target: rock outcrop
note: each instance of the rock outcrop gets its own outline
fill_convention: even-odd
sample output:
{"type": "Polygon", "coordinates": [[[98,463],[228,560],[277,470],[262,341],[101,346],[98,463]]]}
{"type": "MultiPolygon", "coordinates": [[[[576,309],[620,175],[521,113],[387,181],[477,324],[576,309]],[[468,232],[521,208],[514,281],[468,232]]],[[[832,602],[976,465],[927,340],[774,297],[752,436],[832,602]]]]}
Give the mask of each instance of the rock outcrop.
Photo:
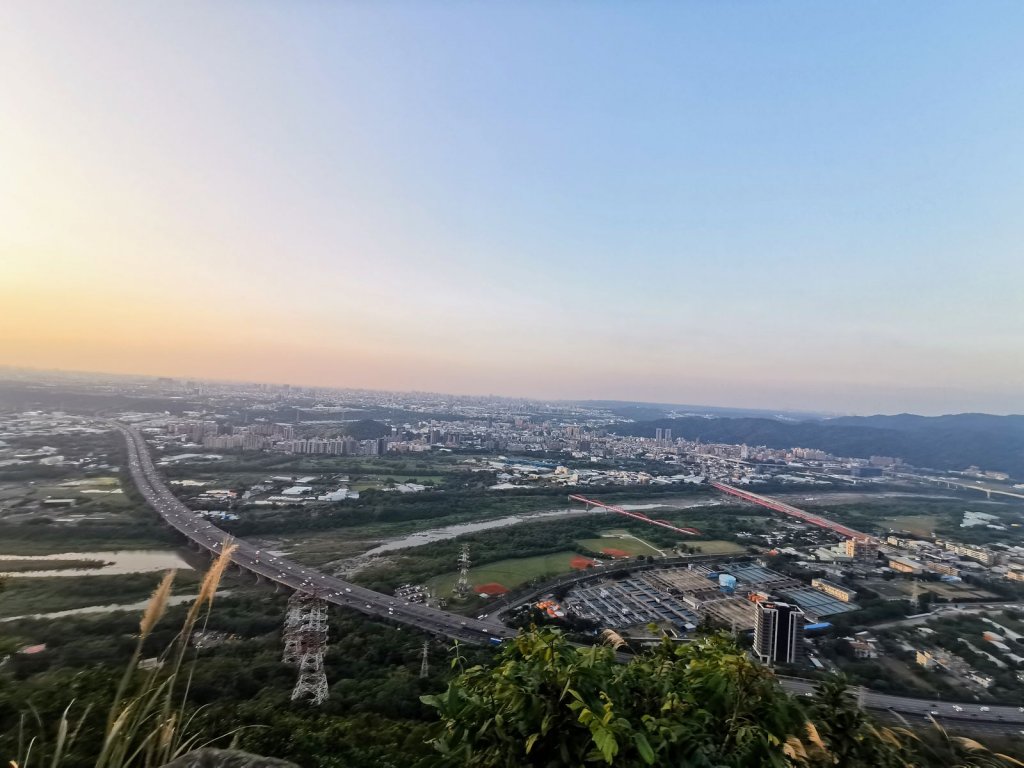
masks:
{"type": "Polygon", "coordinates": [[[166,764],[161,768],[300,768],[296,764],[283,760],[253,754],[237,750],[204,748],[187,753],[166,764]]]}

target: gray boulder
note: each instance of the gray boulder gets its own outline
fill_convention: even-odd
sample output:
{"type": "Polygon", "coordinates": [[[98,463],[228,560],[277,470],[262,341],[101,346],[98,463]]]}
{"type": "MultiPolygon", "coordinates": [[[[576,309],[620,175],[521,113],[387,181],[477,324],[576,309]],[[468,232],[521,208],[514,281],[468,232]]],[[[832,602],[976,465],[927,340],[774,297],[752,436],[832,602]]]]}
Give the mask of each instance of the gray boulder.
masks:
{"type": "Polygon", "coordinates": [[[161,768],[300,768],[296,764],[283,760],[253,754],[238,750],[203,748],[182,755],[166,764],[161,768]]]}

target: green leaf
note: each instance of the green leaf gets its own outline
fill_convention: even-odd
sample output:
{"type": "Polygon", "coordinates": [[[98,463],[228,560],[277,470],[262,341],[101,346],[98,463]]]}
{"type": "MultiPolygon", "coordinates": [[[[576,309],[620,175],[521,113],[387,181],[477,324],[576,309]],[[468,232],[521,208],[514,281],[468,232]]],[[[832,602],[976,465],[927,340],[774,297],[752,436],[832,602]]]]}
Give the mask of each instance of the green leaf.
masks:
{"type": "Polygon", "coordinates": [[[611,764],[618,751],[618,746],[614,735],[610,730],[602,728],[597,728],[592,733],[593,740],[607,763],[611,764]]]}
{"type": "Polygon", "coordinates": [[[641,757],[646,764],[653,765],[655,761],[655,755],[654,751],[645,735],[641,731],[634,733],[634,741],[641,757]]]}
{"type": "Polygon", "coordinates": [[[525,746],[525,753],[529,754],[540,735],[539,733],[535,733],[530,735],[526,741],[525,746]]]}

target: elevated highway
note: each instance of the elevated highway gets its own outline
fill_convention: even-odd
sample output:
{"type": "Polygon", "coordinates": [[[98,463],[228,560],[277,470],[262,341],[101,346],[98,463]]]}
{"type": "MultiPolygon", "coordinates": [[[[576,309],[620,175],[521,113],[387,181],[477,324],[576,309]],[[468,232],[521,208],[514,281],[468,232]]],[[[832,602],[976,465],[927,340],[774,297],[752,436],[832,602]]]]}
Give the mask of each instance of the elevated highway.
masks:
{"type": "Polygon", "coordinates": [[[980,479],[973,482],[964,481],[956,478],[931,476],[920,474],[900,473],[892,473],[897,478],[913,480],[924,483],[931,483],[945,488],[967,490],[985,493],[990,500],[993,494],[1011,497],[1017,499],[1024,499],[1024,493],[1016,492],[980,479]]]}
{"type": "Polygon", "coordinates": [[[711,482],[712,487],[725,493],[789,516],[806,523],[832,531],[846,538],[851,538],[863,541],[872,540],[869,535],[818,515],[813,514],[771,498],[757,494],[719,482],[711,482]]]}
{"type": "MultiPolygon", "coordinates": [[[[1024,709],[1014,706],[946,701],[938,699],[921,699],[890,695],[863,688],[858,699],[862,707],[884,714],[897,715],[907,720],[908,724],[915,727],[927,720],[934,720],[945,727],[971,732],[1024,734],[1024,709]]],[[[815,681],[800,678],[779,676],[779,681],[786,690],[795,695],[811,694],[815,681]]]]}
{"type": "Polygon", "coordinates": [[[266,580],[292,590],[310,593],[330,603],[359,611],[365,614],[405,624],[426,632],[474,644],[486,644],[493,638],[503,639],[515,636],[516,631],[497,623],[480,621],[403,600],[371,590],[309,568],[287,558],[274,556],[242,540],[234,539],[227,533],[199,516],[178,500],[162,481],[153,463],[143,437],[137,430],[114,422],[113,426],[125,437],[128,453],[128,466],[134,482],[147,503],[173,528],[200,548],[216,556],[228,543],[237,546],[231,557],[233,564],[266,580]]]}
{"type": "MultiPolygon", "coordinates": [[[[314,570],[286,558],[274,556],[242,540],[236,539],[199,516],[178,500],[162,481],[153,463],[142,435],[135,429],[111,422],[126,440],[129,470],[136,485],[146,501],[168,524],[196,545],[215,556],[229,543],[237,546],[231,557],[233,563],[263,579],[289,589],[314,594],[327,602],[416,628],[422,631],[473,644],[486,644],[493,638],[507,639],[515,636],[517,631],[497,623],[480,621],[398,599],[314,570]]],[[[984,712],[978,703],[954,703],[889,695],[865,690],[861,697],[862,707],[901,715],[913,723],[930,716],[945,724],[972,731],[1024,733],[1024,708],[992,705],[984,712]]],[[[813,686],[813,681],[779,677],[783,688],[798,695],[809,692],[813,686]]]]}

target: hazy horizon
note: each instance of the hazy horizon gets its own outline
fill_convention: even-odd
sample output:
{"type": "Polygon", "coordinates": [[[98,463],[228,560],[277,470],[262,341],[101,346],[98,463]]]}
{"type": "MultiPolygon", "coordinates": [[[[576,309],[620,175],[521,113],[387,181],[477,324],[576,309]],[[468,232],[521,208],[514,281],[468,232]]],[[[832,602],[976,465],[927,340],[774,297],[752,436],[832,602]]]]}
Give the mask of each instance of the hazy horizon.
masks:
{"type": "Polygon", "coordinates": [[[183,383],[189,381],[217,384],[287,386],[299,389],[310,389],[388,392],[409,394],[419,393],[457,398],[485,398],[490,397],[541,402],[587,403],[610,402],[638,405],[704,408],[718,410],[754,411],[773,412],[779,414],[796,414],[820,418],[833,418],[845,416],[888,416],[905,414],[927,416],[942,416],[972,414],[999,416],[1024,416],[1024,414],[1012,412],[995,413],[988,411],[951,411],[928,413],[910,410],[883,412],[780,407],[776,405],[752,405],[748,403],[733,403],[666,400],[641,400],[612,397],[547,397],[522,393],[478,392],[407,388],[362,387],[343,384],[313,384],[296,381],[258,379],[218,378],[178,374],[101,371],[91,370],[23,367],[0,364],[0,376],[6,370],[16,371],[22,375],[14,378],[32,380],[35,375],[50,375],[105,378],[150,379],[168,378],[183,383]]]}
{"type": "Polygon", "coordinates": [[[21,367],[409,391],[461,392],[565,400],[596,399],[847,413],[1024,412],[1024,132],[1024,52],[1019,43],[1024,6],[1011,2],[930,4],[704,3],[596,4],[472,4],[55,3],[0,6],[0,364],[21,367]]]}

